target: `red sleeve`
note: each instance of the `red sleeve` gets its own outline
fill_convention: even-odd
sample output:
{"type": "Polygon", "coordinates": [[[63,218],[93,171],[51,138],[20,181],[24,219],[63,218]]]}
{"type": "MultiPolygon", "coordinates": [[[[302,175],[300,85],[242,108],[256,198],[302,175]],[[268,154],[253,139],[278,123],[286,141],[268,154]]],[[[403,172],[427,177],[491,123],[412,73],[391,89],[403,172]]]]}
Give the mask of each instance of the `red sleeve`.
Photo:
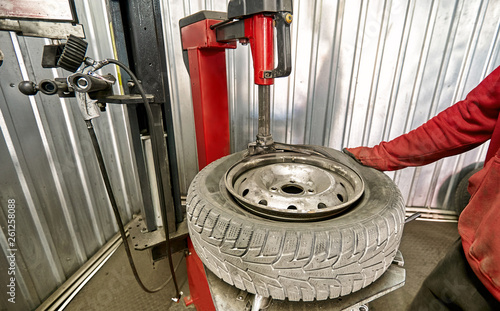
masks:
{"type": "Polygon", "coordinates": [[[456,155],[474,148],[491,138],[494,128],[499,116],[500,106],[500,67],[498,67],[475,88],[467,95],[466,99],[451,106],[413,131],[398,137],[388,142],[383,142],[371,148],[367,147],[345,148],[363,164],[381,170],[395,170],[410,166],[418,166],[427,164],[448,156],[456,155]]]}

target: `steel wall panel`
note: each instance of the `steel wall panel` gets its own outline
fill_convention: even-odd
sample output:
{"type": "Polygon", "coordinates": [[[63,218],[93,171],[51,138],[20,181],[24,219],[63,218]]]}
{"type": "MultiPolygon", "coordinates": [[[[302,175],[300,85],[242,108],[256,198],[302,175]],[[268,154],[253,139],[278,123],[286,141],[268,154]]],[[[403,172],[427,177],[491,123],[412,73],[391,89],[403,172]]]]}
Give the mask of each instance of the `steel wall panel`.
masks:
{"type": "MultiPolygon", "coordinates": [[[[16,233],[17,243],[16,305],[7,303],[5,299],[1,299],[0,309],[19,310],[34,309],[71,275],[108,240],[116,233],[117,229],[87,129],[75,99],[60,99],[56,96],[48,96],[40,93],[29,97],[20,93],[17,88],[19,82],[25,80],[37,81],[68,76],[68,72],[61,70],[45,69],[40,66],[43,45],[51,43],[48,39],[20,37],[13,33],[0,32],[0,46],[6,57],[0,71],[0,204],[1,208],[0,219],[1,232],[0,279],[4,285],[7,275],[6,256],[10,254],[7,239],[7,203],[9,199],[16,199],[16,233]]],[[[132,214],[140,211],[142,204],[126,109],[117,105],[108,105],[107,109],[94,123],[114,191],[124,223],[131,219],[132,214]]],[[[95,59],[115,58],[110,33],[105,1],[76,0],[76,7],[80,21],[84,26],[89,47],[87,55],[95,59]]],[[[116,69],[111,66],[105,68],[105,72],[117,75],[116,69]]]]}
{"type": "MultiPolygon", "coordinates": [[[[466,0],[445,1],[431,0],[413,1],[319,0],[315,1],[295,0],[292,28],[292,46],[293,68],[290,77],[277,79],[272,94],[272,133],[276,141],[324,145],[338,149],[363,145],[373,146],[383,140],[388,140],[413,129],[455,102],[461,99],[490,72],[500,64],[499,51],[499,34],[500,8],[494,1],[466,0]]],[[[199,10],[226,10],[227,1],[162,1],[166,41],[173,108],[176,116],[176,142],[180,149],[179,160],[184,192],[197,171],[195,139],[191,102],[189,77],[183,63],[178,20],[199,10]]],[[[432,208],[446,208],[451,194],[448,184],[453,184],[456,173],[469,164],[483,160],[487,148],[486,144],[465,154],[449,158],[430,165],[388,173],[402,190],[408,206],[432,208]]],[[[238,45],[238,49],[227,51],[227,66],[231,128],[231,151],[243,150],[257,133],[257,91],[253,84],[249,47],[238,45]]]]}

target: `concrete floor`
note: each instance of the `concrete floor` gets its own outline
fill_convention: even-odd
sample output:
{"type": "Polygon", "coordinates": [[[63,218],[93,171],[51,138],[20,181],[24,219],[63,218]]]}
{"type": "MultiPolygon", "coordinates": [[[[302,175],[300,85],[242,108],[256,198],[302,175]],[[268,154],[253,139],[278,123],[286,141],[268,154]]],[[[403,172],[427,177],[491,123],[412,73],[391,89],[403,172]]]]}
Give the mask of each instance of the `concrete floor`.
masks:
{"type": "MultiPolygon", "coordinates": [[[[135,281],[128,264],[124,249],[120,247],[106,263],[76,296],[66,309],[71,311],[76,310],[168,310],[176,311],[183,310],[196,310],[193,306],[187,307],[182,303],[175,303],[170,300],[174,295],[174,288],[171,282],[160,292],[153,294],[148,294],[142,291],[135,281]]],[[[405,226],[403,237],[400,248],[404,258],[407,277],[405,286],[369,304],[370,311],[391,310],[405,310],[420,287],[424,279],[432,270],[436,264],[446,253],[448,249],[458,237],[456,223],[447,223],[420,221],[413,221],[405,226]]],[[[139,272],[147,286],[151,288],[156,287],[169,277],[168,263],[165,259],[153,265],[147,252],[135,252],[134,256],[139,272]]],[[[178,283],[185,295],[189,294],[185,263],[182,254],[174,254],[174,265],[179,264],[177,271],[178,283]]]]}
{"type": "Polygon", "coordinates": [[[406,282],[403,287],[380,298],[369,304],[369,311],[394,310],[406,310],[409,305],[420,288],[424,280],[430,273],[436,265],[446,254],[448,250],[459,237],[456,223],[447,223],[424,221],[416,220],[405,225],[402,241],[399,248],[403,255],[405,263],[404,266],[406,270],[406,282]]]}
{"type": "MultiPolygon", "coordinates": [[[[80,310],[107,310],[111,311],[116,310],[124,311],[131,310],[142,310],[146,311],[167,310],[177,311],[182,310],[196,310],[194,306],[186,307],[183,302],[175,303],[170,299],[175,296],[175,289],[171,280],[160,292],[152,294],[145,293],[137,283],[131,271],[123,245],[122,244],[103,266],[75,297],[65,310],[75,311],[80,310]]],[[[157,287],[170,277],[170,273],[167,260],[161,260],[153,264],[147,251],[133,251],[133,257],[141,279],[147,288],[152,289],[157,287]]],[[[183,253],[173,254],[174,266],[178,266],[176,275],[179,287],[184,294],[189,294],[185,261],[183,253]]]]}

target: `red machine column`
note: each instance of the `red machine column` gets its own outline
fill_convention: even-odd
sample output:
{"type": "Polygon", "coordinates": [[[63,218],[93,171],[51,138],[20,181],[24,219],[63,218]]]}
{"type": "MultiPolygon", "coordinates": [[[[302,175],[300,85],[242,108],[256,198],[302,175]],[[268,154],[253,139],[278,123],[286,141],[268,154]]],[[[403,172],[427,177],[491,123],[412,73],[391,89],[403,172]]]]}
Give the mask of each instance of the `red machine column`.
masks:
{"type": "MultiPolygon", "coordinates": [[[[230,153],[229,115],[225,52],[225,48],[236,48],[236,43],[220,43],[216,41],[215,31],[209,28],[223,19],[208,19],[201,14],[183,24],[181,20],[181,33],[184,53],[187,53],[188,63],[191,85],[197,144],[198,164],[200,170],[210,163],[230,153]]],[[[198,311],[215,311],[215,310],[203,265],[195,251],[191,241],[188,237],[188,246],[189,254],[186,258],[190,295],[188,299],[184,298],[187,306],[193,302],[198,311]]]]}
{"type": "Polygon", "coordinates": [[[209,163],[230,153],[229,113],[226,68],[225,48],[236,48],[236,42],[224,43],[217,42],[215,31],[210,29],[210,26],[220,22],[222,20],[204,19],[185,26],[181,28],[183,48],[188,54],[195,122],[199,169],[203,168],[209,163]]]}

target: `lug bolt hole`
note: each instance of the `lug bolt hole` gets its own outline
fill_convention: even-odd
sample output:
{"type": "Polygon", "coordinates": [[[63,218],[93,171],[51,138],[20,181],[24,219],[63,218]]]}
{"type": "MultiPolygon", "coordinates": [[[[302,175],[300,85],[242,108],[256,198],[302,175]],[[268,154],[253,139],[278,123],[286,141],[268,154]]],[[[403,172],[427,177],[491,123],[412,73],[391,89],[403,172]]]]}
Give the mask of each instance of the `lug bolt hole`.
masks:
{"type": "Polygon", "coordinates": [[[344,198],[341,194],[337,194],[337,198],[342,202],[344,202],[344,198]]]}

